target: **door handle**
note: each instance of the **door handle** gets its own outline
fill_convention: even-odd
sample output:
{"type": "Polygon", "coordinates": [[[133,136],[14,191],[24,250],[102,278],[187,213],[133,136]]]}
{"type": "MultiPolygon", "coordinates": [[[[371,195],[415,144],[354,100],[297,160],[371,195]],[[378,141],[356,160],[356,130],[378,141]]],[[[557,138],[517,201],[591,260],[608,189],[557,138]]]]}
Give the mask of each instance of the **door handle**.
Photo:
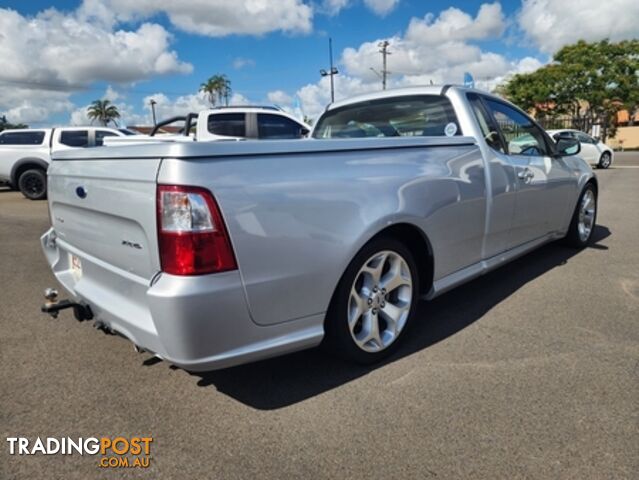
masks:
{"type": "Polygon", "coordinates": [[[523,180],[525,184],[526,183],[530,183],[530,182],[534,176],[534,172],[530,170],[530,169],[526,167],[518,172],[518,178],[523,180]]]}

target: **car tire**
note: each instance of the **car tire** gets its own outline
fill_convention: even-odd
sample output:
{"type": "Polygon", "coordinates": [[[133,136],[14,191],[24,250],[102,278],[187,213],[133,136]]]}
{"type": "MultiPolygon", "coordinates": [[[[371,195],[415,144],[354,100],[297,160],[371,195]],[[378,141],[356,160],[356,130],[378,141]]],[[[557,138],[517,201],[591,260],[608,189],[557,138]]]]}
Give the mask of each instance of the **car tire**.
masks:
{"type": "Polygon", "coordinates": [[[601,156],[597,165],[597,168],[604,169],[605,169],[609,168],[612,163],[612,157],[610,152],[604,152],[601,156]]]}
{"type": "Polygon", "coordinates": [[[362,248],[348,266],[339,283],[328,310],[325,325],[326,329],[324,343],[330,350],[342,357],[360,364],[372,364],[380,361],[395,352],[414,317],[419,297],[419,286],[418,269],[413,254],[404,244],[393,238],[381,237],[371,241],[362,248]]]}
{"type": "Polygon", "coordinates": [[[585,187],[580,196],[574,211],[569,228],[568,232],[565,238],[567,244],[575,248],[584,248],[590,243],[596,226],[597,208],[597,190],[593,184],[589,183],[585,187]]]}
{"type": "Polygon", "coordinates": [[[37,168],[24,171],[20,176],[18,180],[18,188],[25,197],[32,200],[40,200],[46,198],[47,192],[47,178],[46,173],[43,169],[37,168]]]}

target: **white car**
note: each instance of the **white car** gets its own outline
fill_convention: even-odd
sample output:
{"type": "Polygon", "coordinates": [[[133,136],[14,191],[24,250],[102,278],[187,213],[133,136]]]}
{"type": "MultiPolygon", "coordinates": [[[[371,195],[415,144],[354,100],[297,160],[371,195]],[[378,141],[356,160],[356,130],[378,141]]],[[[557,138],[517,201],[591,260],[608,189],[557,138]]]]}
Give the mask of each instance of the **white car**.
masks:
{"type": "Polygon", "coordinates": [[[130,134],[126,130],[104,127],[63,127],[61,128],[22,129],[11,129],[0,132],[0,182],[8,183],[12,188],[19,189],[25,197],[34,200],[45,198],[47,193],[47,178],[46,174],[51,158],[52,153],[72,149],[101,146],[107,137],[125,136],[130,134]]]}
{"type": "Polygon", "coordinates": [[[569,129],[549,130],[546,132],[556,141],[560,136],[579,140],[581,147],[580,156],[588,162],[595,165],[599,168],[607,169],[613,164],[613,150],[598,139],[578,130],[569,129]]]}
{"type": "Polygon", "coordinates": [[[219,107],[183,116],[172,117],[158,123],[150,135],[137,135],[118,138],[114,137],[107,140],[104,145],[110,146],[140,144],[160,142],[167,142],[194,141],[203,142],[225,140],[244,140],[295,139],[304,138],[311,130],[310,126],[277,107],[271,106],[231,106],[229,107],[219,107]],[[184,122],[185,126],[180,134],[160,134],[161,128],[165,126],[177,122],[184,122]]]}

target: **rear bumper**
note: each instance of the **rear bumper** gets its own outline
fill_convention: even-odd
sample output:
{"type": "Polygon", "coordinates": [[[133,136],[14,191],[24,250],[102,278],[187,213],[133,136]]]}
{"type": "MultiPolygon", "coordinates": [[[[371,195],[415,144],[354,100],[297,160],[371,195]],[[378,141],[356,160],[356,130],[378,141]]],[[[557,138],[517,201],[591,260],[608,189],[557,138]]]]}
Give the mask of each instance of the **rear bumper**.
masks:
{"type": "Polygon", "coordinates": [[[137,345],[180,367],[194,371],[204,371],[222,368],[311,347],[320,343],[323,336],[323,315],[316,315],[265,327],[254,323],[248,310],[239,272],[235,271],[211,275],[184,277],[158,273],[151,282],[102,261],[76,249],[57,237],[54,230],[50,229],[40,239],[47,260],[60,284],[79,302],[90,306],[96,320],[128,338],[137,345]],[[82,266],[82,276],[77,276],[71,269],[70,254],[79,256],[82,266]]]}

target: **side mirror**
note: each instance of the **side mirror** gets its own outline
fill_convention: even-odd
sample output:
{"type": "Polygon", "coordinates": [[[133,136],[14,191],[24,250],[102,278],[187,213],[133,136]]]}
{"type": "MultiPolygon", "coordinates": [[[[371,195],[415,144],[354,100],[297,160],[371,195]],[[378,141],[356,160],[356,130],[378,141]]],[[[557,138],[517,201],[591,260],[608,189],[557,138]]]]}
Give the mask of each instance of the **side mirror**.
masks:
{"type": "Polygon", "coordinates": [[[563,156],[568,156],[575,155],[579,153],[581,149],[581,145],[579,141],[575,139],[571,138],[564,137],[560,137],[556,143],[556,148],[558,155],[563,156]]]}

